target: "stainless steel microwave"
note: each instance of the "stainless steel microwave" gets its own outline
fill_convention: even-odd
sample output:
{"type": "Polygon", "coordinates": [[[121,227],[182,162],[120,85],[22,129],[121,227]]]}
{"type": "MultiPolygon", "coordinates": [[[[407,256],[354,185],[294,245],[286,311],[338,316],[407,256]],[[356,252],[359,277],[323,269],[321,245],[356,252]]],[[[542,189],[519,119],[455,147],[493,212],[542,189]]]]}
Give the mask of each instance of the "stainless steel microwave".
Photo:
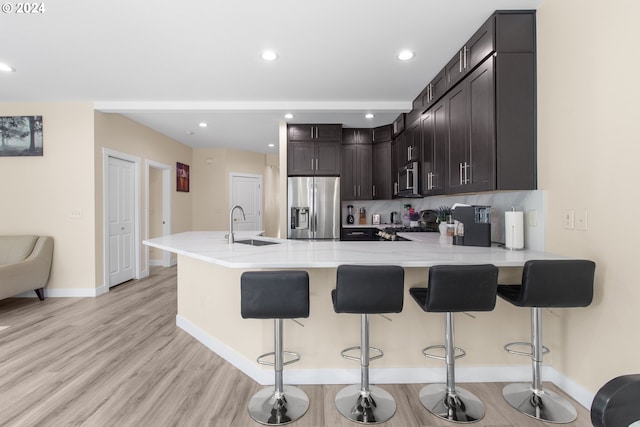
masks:
{"type": "Polygon", "coordinates": [[[419,190],[419,183],[418,162],[411,162],[406,165],[401,167],[398,172],[398,179],[396,197],[420,197],[419,190]]]}

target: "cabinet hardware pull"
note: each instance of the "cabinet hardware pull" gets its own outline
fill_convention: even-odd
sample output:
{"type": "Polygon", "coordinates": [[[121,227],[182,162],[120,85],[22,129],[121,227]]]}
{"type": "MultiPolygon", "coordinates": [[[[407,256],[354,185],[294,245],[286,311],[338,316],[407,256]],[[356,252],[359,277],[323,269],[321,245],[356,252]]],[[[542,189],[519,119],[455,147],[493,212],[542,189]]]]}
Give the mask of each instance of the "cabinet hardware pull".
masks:
{"type": "Polygon", "coordinates": [[[355,183],[353,186],[353,193],[354,197],[357,196],[357,191],[355,183]]]}
{"type": "Polygon", "coordinates": [[[463,49],[464,68],[466,71],[467,67],[467,54],[468,48],[467,50],[466,44],[463,49]]]}
{"type": "Polygon", "coordinates": [[[319,170],[319,158],[317,158],[315,159],[316,163],[316,170],[319,170]]]}
{"type": "Polygon", "coordinates": [[[463,50],[459,51],[459,71],[461,74],[462,70],[462,51],[463,50]]]}
{"type": "Polygon", "coordinates": [[[397,194],[398,192],[398,182],[394,182],[394,194],[397,194]]]}
{"type": "Polygon", "coordinates": [[[376,188],[375,184],[373,185],[372,186],[372,196],[375,197],[376,195],[376,188]]]}
{"type": "Polygon", "coordinates": [[[459,169],[460,185],[464,184],[463,183],[463,162],[459,163],[459,169]]]}
{"type": "Polygon", "coordinates": [[[311,158],[311,169],[313,172],[314,168],[314,160],[315,159],[311,158]]]}

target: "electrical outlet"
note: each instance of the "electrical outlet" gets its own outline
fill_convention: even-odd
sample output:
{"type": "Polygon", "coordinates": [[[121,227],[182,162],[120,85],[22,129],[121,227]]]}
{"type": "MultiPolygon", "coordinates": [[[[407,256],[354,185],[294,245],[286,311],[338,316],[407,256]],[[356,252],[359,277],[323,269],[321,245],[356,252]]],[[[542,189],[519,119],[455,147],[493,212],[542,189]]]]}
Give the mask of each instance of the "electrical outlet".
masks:
{"type": "Polygon", "coordinates": [[[574,210],[565,210],[563,213],[563,227],[566,229],[573,230],[575,227],[575,214],[574,210]]]}
{"type": "Polygon", "coordinates": [[[537,213],[538,212],[534,209],[528,211],[526,216],[527,218],[527,222],[528,226],[532,227],[536,227],[538,224],[537,213]]]}
{"type": "Polygon", "coordinates": [[[588,213],[586,209],[582,211],[578,211],[575,218],[575,229],[578,230],[586,231],[587,230],[588,220],[588,213]]]}
{"type": "Polygon", "coordinates": [[[80,210],[72,210],[70,213],[70,218],[73,219],[81,219],[82,215],[80,210]]]}

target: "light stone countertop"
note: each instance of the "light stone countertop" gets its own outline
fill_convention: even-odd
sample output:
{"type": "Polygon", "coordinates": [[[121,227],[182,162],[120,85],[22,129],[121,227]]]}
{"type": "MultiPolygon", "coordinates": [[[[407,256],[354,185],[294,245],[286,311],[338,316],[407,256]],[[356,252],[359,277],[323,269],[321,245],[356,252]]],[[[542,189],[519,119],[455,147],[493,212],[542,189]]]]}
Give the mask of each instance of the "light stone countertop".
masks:
{"type": "MultiPolygon", "coordinates": [[[[495,246],[489,248],[485,247],[455,246],[451,244],[451,238],[437,233],[399,233],[399,235],[414,241],[315,241],[278,239],[259,236],[257,240],[278,242],[278,244],[263,246],[254,246],[238,243],[229,246],[224,236],[228,233],[222,231],[192,231],[146,240],[142,243],[149,246],[230,268],[334,268],[343,264],[370,265],[392,264],[404,267],[428,267],[440,264],[473,264],[490,263],[500,267],[518,267],[532,259],[562,259],[563,257],[543,252],[527,250],[511,251],[495,246]]],[[[235,232],[236,240],[258,235],[260,232],[235,232]]]]}

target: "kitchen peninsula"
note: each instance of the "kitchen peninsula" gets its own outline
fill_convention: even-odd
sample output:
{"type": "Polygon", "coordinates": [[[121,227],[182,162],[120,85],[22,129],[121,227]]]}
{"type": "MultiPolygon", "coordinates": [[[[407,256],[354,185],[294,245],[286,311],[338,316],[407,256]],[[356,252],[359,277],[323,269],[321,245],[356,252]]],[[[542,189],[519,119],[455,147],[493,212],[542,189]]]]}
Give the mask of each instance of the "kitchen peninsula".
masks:
{"type": "MultiPolygon", "coordinates": [[[[528,259],[557,259],[561,257],[534,251],[509,251],[499,247],[484,248],[452,245],[449,237],[433,233],[411,233],[406,235],[420,241],[386,242],[304,241],[254,237],[260,241],[273,243],[259,246],[239,243],[248,234],[238,236],[235,244],[229,246],[223,232],[188,232],[144,241],[146,245],[178,254],[177,325],[257,381],[264,384],[273,381],[272,371],[257,364],[254,360],[259,355],[273,350],[273,326],[270,320],[242,319],[240,313],[240,276],[246,270],[301,269],[310,273],[310,318],[301,320],[302,327],[293,322],[285,322],[285,349],[301,353],[301,362],[286,368],[287,382],[294,384],[351,383],[359,379],[359,366],[340,357],[340,350],[358,344],[359,317],[335,314],[329,293],[335,286],[336,268],[342,264],[377,265],[392,264],[405,267],[405,299],[403,312],[385,317],[371,316],[371,345],[384,349],[385,357],[372,363],[371,378],[373,383],[433,382],[442,380],[441,363],[424,358],[420,352],[424,346],[442,343],[443,320],[441,316],[425,314],[411,299],[408,293],[409,287],[426,286],[428,267],[439,264],[468,264],[491,263],[500,268],[500,281],[518,283],[522,266],[528,259]]],[[[529,317],[521,310],[499,300],[494,311],[474,314],[475,318],[458,315],[457,343],[467,351],[468,356],[460,360],[460,381],[485,381],[526,380],[530,375],[529,359],[510,356],[501,349],[506,342],[525,340],[529,334],[529,317]]],[[[545,343],[552,347],[562,338],[556,324],[551,318],[545,325],[545,343]]],[[[550,354],[544,362],[553,362],[550,354]]]]}

